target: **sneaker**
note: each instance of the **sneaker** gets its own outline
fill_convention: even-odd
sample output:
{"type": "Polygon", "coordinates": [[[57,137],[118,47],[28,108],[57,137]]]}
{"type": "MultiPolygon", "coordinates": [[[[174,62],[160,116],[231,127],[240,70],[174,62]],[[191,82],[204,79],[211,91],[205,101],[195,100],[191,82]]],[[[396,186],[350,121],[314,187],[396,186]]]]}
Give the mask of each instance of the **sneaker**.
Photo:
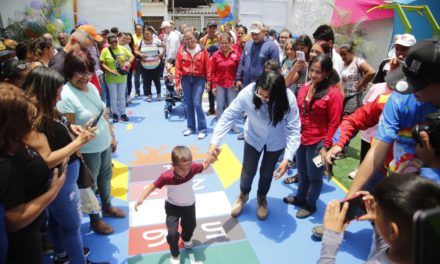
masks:
{"type": "Polygon", "coordinates": [[[187,129],[183,131],[183,135],[186,136],[188,136],[195,133],[194,131],[190,129],[187,129]]]}
{"type": "Polygon", "coordinates": [[[150,95],[148,96],[147,97],[147,102],[152,102],[152,96],[150,95]]]}
{"type": "Polygon", "coordinates": [[[348,174],[348,178],[352,179],[353,180],[356,176],[358,169],[357,169],[353,171],[348,174]]]}
{"type": "Polygon", "coordinates": [[[244,140],[244,133],[241,133],[241,134],[237,136],[237,140],[244,140]]]}
{"type": "Polygon", "coordinates": [[[162,101],[162,99],[161,94],[158,94],[157,97],[157,101],[162,101]]]}
{"type": "Polygon", "coordinates": [[[180,264],[180,256],[176,257],[171,256],[170,260],[170,264],[180,264]]]}
{"type": "Polygon", "coordinates": [[[231,216],[236,217],[241,214],[242,211],[246,202],[248,201],[249,195],[247,194],[243,194],[242,191],[238,197],[237,197],[236,201],[235,201],[231,211],[231,216]]]}
{"type": "Polygon", "coordinates": [[[132,99],[130,95],[127,96],[127,101],[128,103],[132,103],[132,99]]]}
{"type": "Polygon", "coordinates": [[[200,131],[198,135],[198,139],[204,139],[207,135],[207,133],[204,129],[204,131],[200,131]]]}
{"type": "Polygon", "coordinates": [[[126,114],[122,114],[124,115],[121,115],[121,120],[125,122],[128,122],[129,120],[128,116],[126,114]]]}
{"type": "Polygon", "coordinates": [[[238,127],[234,126],[231,128],[231,131],[237,134],[240,134],[241,132],[241,131],[238,127]]]}
{"type": "Polygon", "coordinates": [[[308,217],[317,211],[316,206],[304,205],[303,208],[302,208],[297,212],[296,217],[299,219],[303,219],[308,217]]]}
{"type": "Polygon", "coordinates": [[[257,212],[257,216],[259,220],[265,220],[267,217],[268,211],[267,207],[267,203],[266,196],[260,195],[258,195],[257,199],[258,207],[257,212]]]}
{"type": "Polygon", "coordinates": [[[312,228],[312,233],[314,237],[318,239],[322,239],[324,230],[324,225],[317,225],[312,228]]]}
{"type": "Polygon", "coordinates": [[[183,241],[184,248],[189,249],[191,249],[193,246],[193,242],[191,238],[189,241],[183,241]]]}
{"type": "Polygon", "coordinates": [[[119,118],[117,114],[113,114],[113,123],[118,123],[119,119],[119,118]]]}

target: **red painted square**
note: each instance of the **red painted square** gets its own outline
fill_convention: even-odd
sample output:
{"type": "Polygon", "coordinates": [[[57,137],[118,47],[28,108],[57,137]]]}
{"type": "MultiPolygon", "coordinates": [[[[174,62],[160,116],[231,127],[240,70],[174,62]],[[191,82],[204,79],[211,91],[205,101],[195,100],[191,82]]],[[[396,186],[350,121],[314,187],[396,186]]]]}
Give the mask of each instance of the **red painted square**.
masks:
{"type": "MultiPolygon", "coordinates": [[[[169,251],[169,246],[166,240],[167,231],[166,224],[145,227],[129,228],[129,245],[128,252],[129,256],[137,255],[163,251],[169,251]]],[[[179,248],[183,248],[183,243],[180,239],[179,244],[179,248]]],[[[181,231],[179,225],[179,232],[181,231]]]]}
{"type": "MultiPolygon", "coordinates": [[[[150,181],[143,181],[139,182],[131,182],[129,188],[130,192],[129,193],[129,201],[137,201],[141,195],[144,189],[151,183],[153,183],[150,181]]],[[[147,199],[152,199],[165,198],[167,194],[167,190],[165,186],[161,189],[157,189],[152,193],[149,195],[147,199]]]]}

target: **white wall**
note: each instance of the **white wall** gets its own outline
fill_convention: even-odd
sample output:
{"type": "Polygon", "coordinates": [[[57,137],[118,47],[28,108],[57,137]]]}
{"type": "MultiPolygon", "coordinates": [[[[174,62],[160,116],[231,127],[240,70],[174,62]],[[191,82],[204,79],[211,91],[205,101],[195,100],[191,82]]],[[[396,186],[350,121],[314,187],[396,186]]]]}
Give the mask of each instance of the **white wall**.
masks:
{"type": "Polygon", "coordinates": [[[238,6],[240,23],[248,27],[254,21],[259,21],[270,27],[275,29],[279,31],[285,27],[288,19],[290,2],[294,0],[238,0],[238,6]]]}

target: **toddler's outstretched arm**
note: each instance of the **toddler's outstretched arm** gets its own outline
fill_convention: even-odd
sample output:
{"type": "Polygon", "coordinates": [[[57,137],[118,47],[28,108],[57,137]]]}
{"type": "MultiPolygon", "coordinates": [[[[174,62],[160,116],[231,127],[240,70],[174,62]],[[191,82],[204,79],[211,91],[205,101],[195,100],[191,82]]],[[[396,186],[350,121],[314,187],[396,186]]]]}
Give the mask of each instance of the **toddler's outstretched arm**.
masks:
{"type": "Polygon", "coordinates": [[[138,211],[138,208],[143,202],[151,193],[157,189],[153,184],[151,184],[146,187],[148,188],[145,188],[141,196],[136,203],[134,207],[135,211],[138,211]]]}

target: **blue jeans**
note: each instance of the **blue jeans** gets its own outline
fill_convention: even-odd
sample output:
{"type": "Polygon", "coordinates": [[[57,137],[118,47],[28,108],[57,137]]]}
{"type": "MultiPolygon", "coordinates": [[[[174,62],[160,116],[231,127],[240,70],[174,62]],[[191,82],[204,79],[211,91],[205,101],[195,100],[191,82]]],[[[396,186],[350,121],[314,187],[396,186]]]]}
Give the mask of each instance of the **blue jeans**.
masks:
{"type": "Polygon", "coordinates": [[[125,114],[126,106],[126,88],[127,82],[122,82],[124,83],[107,83],[109,92],[110,94],[110,99],[111,109],[113,114],[117,114],[119,116],[125,114]]]}
{"type": "MultiPolygon", "coordinates": [[[[110,147],[102,152],[92,153],[82,153],[84,160],[89,168],[94,179],[95,184],[97,185],[100,197],[103,210],[111,208],[111,194],[110,196],[111,189],[112,167],[111,149],[110,147]]],[[[96,186],[93,186],[93,189],[96,190],[96,186]]]]}
{"type": "Polygon", "coordinates": [[[66,251],[69,257],[70,263],[85,263],[85,260],[83,252],[83,244],[80,231],[80,227],[82,215],[81,211],[77,181],[79,173],[79,160],[78,160],[68,165],[67,169],[66,180],[54,201],[48,206],[49,216],[49,233],[55,248],[55,253],[61,253],[66,251]]]}
{"type": "Polygon", "coordinates": [[[193,131],[197,131],[195,119],[195,115],[197,115],[197,121],[198,131],[206,131],[207,127],[205,116],[203,112],[202,105],[202,97],[205,87],[205,83],[206,81],[204,77],[183,76],[181,81],[181,85],[183,89],[185,102],[187,109],[187,128],[193,131]]]}
{"type": "Polygon", "coordinates": [[[308,206],[316,207],[316,202],[320,195],[323,183],[323,177],[325,166],[317,168],[312,159],[317,156],[323,146],[323,140],[313,145],[305,145],[301,144],[298,149],[296,154],[297,164],[299,175],[299,180],[298,191],[295,197],[301,201],[305,201],[308,206]]]}
{"type": "Polygon", "coordinates": [[[247,194],[251,191],[251,186],[257,170],[261,154],[263,153],[263,157],[260,168],[260,176],[258,186],[257,195],[262,196],[266,196],[270,188],[273,177],[274,170],[279,157],[283,152],[284,148],[280,150],[271,152],[267,151],[265,146],[262,151],[259,151],[245,141],[244,147],[243,160],[243,165],[240,180],[240,188],[242,193],[247,194]]]}
{"type": "Polygon", "coordinates": [[[232,101],[236,98],[237,94],[237,91],[235,91],[234,87],[227,88],[217,85],[216,90],[216,99],[217,103],[216,114],[217,118],[220,118],[225,108],[230,105],[232,101]]]}

